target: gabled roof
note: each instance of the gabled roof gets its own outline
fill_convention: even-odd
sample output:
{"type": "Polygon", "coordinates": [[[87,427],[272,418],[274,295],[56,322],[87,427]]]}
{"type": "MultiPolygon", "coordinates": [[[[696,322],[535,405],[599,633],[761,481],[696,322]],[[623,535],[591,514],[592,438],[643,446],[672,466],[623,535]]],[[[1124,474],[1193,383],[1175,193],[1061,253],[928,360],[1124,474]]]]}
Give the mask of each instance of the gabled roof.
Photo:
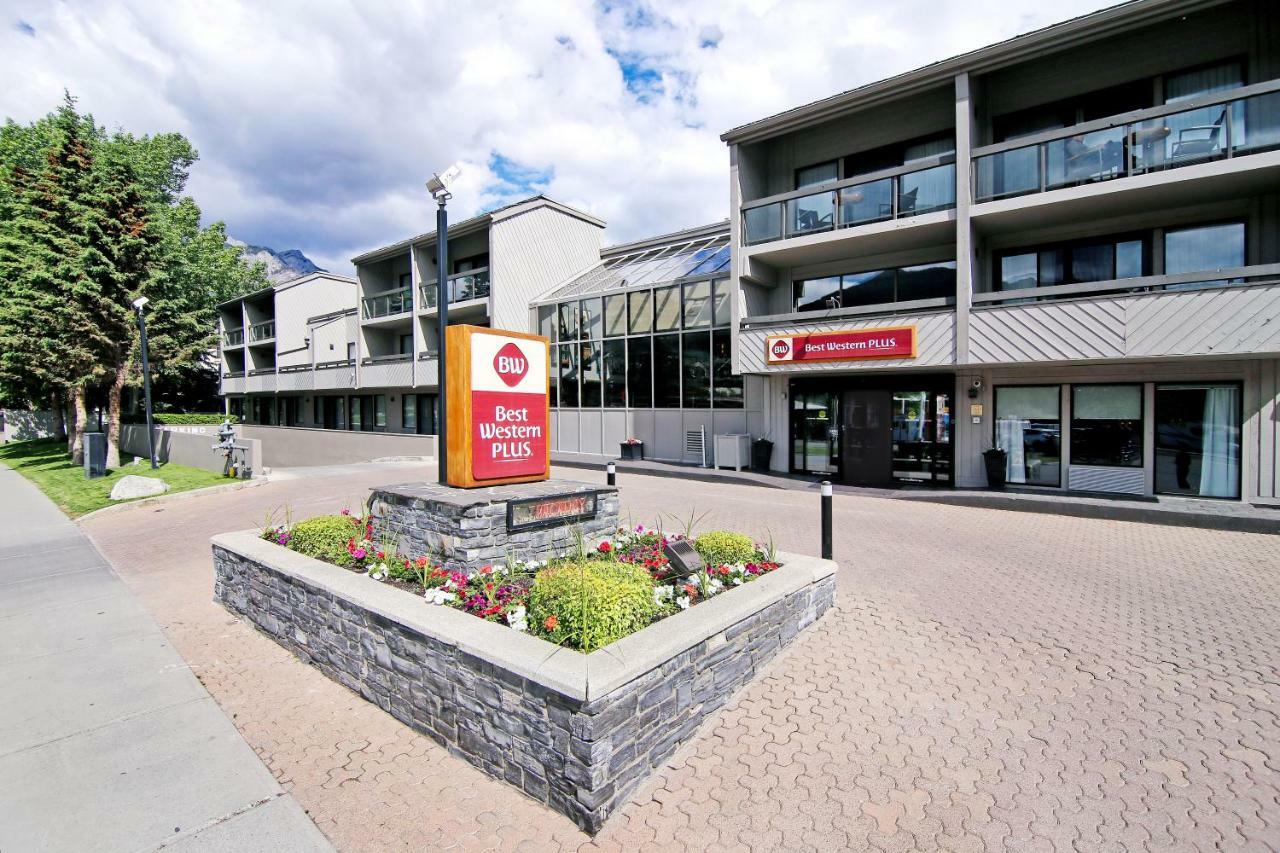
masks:
{"type": "Polygon", "coordinates": [[[281,282],[274,283],[270,286],[218,303],[216,307],[221,307],[257,298],[297,286],[316,279],[326,279],[348,284],[355,285],[356,279],[324,271],[318,271],[281,282]]]}

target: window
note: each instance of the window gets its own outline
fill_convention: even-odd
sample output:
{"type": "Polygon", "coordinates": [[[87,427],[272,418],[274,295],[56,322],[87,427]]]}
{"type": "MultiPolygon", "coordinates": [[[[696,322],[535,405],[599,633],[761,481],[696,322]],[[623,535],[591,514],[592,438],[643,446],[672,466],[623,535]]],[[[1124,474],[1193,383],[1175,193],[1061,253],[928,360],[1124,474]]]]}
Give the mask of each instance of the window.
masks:
{"type": "Polygon", "coordinates": [[[898,270],[896,280],[895,301],[899,302],[939,298],[954,298],[956,294],[956,264],[953,260],[936,263],[905,267],[898,270]]]}
{"type": "Polygon", "coordinates": [[[653,406],[652,361],[652,339],[648,337],[628,338],[627,347],[627,378],[629,405],[634,408],[647,408],[653,406]]]}
{"type": "Polygon", "coordinates": [[[411,287],[411,273],[406,272],[398,275],[398,287],[401,289],[405,289],[411,287]]]}
{"type": "Polygon", "coordinates": [[[1245,266],[1245,227],[1243,222],[1234,222],[1166,230],[1164,239],[1165,267],[1166,274],[1186,273],[1245,266]]]}
{"type": "Polygon", "coordinates": [[[1046,386],[1008,386],[995,388],[995,444],[1007,453],[1006,479],[1011,483],[1046,486],[1061,486],[1061,452],[1060,385],[1046,386]]]}
{"type": "Polygon", "coordinates": [[[731,333],[729,329],[717,329],[712,332],[712,368],[713,382],[712,387],[713,405],[717,408],[743,408],[743,377],[732,373],[731,333]]]}
{"type": "Polygon", "coordinates": [[[416,433],[433,435],[437,433],[437,409],[438,395],[430,394],[416,394],[416,433]]]}
{"type": "Polygon", "coordinates": [[[629,330],[631,334],[641,334],[651,332],[653,328],[653,291],[645,290],[628,293],[629,319],[629,330]]]}
{"type": "Polygon", "coordinates": [[[874,270],[842,276],[843,307],[851,307],[885,303],[891,303],[894,299],[894,270],[874,270]]]}
{"type": "Polygon", "coordinates": [[[1142,385],[1078,385],[1073,387],[1071,427],[1071,464],[1114,467],[1143,467],[1142,410],[1142,385]]]}
{"type": "Polygon", "coordinates": [[[558,378],[559,370],[558,347],[554,345],[549,347],[548,370],[548,383],[549,405],[552,409],[559,406],[559,385],[558,378]]]}
{"type": "Polygon", "coordinates": [[[575,344],[561,344],[558,348],[559,352],[560,374],[560,405],[564,407],[575,408],[579,406],[580,399],[579,392],[578,358],[575,344]]]}
{"type": "Polygon", "coordinates": [[[717,326],[730,326],[732,308],[730,300],[731,294],[731,286],[728,281],[722,280],[715,283],[714,290],[713,323],[717,326]]]}
{"type": "Polygon", "coordinates": [[[680,404],[680,378],[681,374],[680,351],[680,338],[678,334],[657,335],[652,339],[653,345],[654,406],[660,408],[678,408],[680,404]]]}
{"type": "Polygon", "coordinates": [[[312,398],[313,400],[313,405],[312,420],[314,424],[319,425],[323,424],[322,398],[320,396],[316,396],[312,398]]]}
{"type": "Polygon", "coordinates": [[[373,395],[374,417],[374,426],[379,429],[385,429],[387,425],[387,404],[386,395],[373,395]]]}
{"type": "Polygon", "coordinates": [[[711,367],[710,358],[710,338],[707,332],[692,332],[683,334],[682,371],[682,405],[687,408],[710,408],[711,367]]]}
{"type": "Polygon", "coordinates": [[[656,288],[653,292],[655,311],[654,327],[656,331],[669,331],[678,329],[680,321],[680,286],[667,286],[669,287],[656,288]]]}
{"type": "Polygon", "coordinates": [[[838,180],[838,161],[829,161],[796,170],[796,179],[795,188],[798,189],[838,180]]]}
{"type": "Polygon", "coordinates": [[[558,340],[563,341],[571,341],[578,339],[578,303],[573,302],[559,304],[558,340]]]}
{"type": "Polygon", "coordinates": [[[417,395],[413,394],[403,394],[401,398],[402,418],[402,430],[406,432],[417,433],[417,395]]]}
{"type": "Polygon", "coordinates": [[[602,401],[601,349],[599,343],[582,342],[581,347],[581,404],[583,408],[600,406],[602,401]]]}
{"type": "Polygon", "coordinates": [[[1168,384],[1155,387],[1155,489],[1157,493],[1226,498],[1240,498],[1241,444],[1241,387],[1236,384],[1168,384]]]}
{"type": "Polygon", "coordinates": [[[413,351],[413,336],[410,332],[409,334],[402,334],[398,336],[398,353],[401,355],[412,355],[413,351]]]}
{"type": "Polygon", "coordinates": [[[683,285],[683,324],[685,329],[704,328],[711,324],[711,291],[712,285],[710,280],[683,285]]]}
{"type": "Polygon", "coordinates": [[[580,332],[583,339],[601,340],[603,328],[603,312],[601,298],[596,298],[581,300],[581,327],[580,332]]]}
{"type": "Polygon", "coordinates": [[[798,281],[795,284],[795,306],[797,311],[814,311],[835,309],[841,307],[841,280],[839,276],[832,276],[823,278],[798,281]]]}
{"type": "Polygon", "coordinates": [[[1037,256],[1034,252],[1014,255],[1006,255],[1000,258],[999,286],[997,290],[1006,291],[1033,288],[1037,286],[1037,256]]]}
{"type": "Polygon", "coordinates": [[[1149,241],[1147,237],[1091,238],[1092,239],[997,254],[997,291],[1009,291],[1074,283],[1104,281],[1149,275],[1148,250],[1149,241]]]}
{"type": "Polygon", "coordinates": [[[605,341],[603,345],[604,393],[604,406],[612,408],[621,408],[627,406],[626,393],[626,374],[627,370],[626,343],[625,339],[611,339],[605,341]]]}
{"type": "Polygon", "coordinates": [[[627,331],[627,296],[623,294],[618,294],[604,297],[604,334],[609,337],[625,335],[627,331]]]}
{"type": "Polygon", "coordinates": [[[556,306],[552,305],[545,305],[537,307],[537,324],[538,334],[546,337],[554,344],[557,339],[556,334],[557,330],[556,317],[556,306]]]}
{"type": "Polygon", "coordinates": [[[357,431],[362,430],[362,423],[361,398],[358,396],[352,396],[348,398],[349,419],[350,429],[357,431]]]}

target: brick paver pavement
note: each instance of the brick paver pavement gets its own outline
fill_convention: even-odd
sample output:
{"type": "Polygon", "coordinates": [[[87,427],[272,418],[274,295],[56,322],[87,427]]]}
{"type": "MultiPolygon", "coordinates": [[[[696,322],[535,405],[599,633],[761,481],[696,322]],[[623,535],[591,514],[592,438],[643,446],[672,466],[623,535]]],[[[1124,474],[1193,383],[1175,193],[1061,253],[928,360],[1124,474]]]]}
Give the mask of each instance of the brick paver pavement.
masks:
{"type": "MultiPolygon", "coordinates": [[[[98,517],[84,525],[266,763],[340,849],[377,851],[449,849],[1066,850],[1280,850],[1280,537],[1153,526],[837,495],[836,554],[841,563],[837,607],[740,694],[640,790],[593,841],[564,819],[477,771],[297,660],[213,603],[208,534],[260,524],[266,509],[290,501],[296,518],[358,504],[375,478],[398,483],[430,472],[409,469],[294,481],[98,517]]],[[[701,526],[728,525],[775,538],[782,549],[815,552],[817,496],[809,492],[621,475],[624,512],[637,522],[709,511],[701,526]]]]}

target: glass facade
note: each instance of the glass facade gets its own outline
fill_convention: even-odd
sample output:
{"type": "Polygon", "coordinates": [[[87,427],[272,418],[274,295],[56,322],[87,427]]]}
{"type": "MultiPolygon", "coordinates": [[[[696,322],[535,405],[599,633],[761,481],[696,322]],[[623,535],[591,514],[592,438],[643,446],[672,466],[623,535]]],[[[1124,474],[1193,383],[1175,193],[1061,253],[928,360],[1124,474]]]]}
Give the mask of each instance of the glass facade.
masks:
{"type": "Polygon", "coordinates": [[[1041,386],[1005,386],[995,388],[995,446],[1007,452],[1006,478],[1009,483],[1046,486],[1061,486],[1061,390],[1059,385],[1041,386]]]}
{"type": "Polygon", "coordinates": [[[931,263],[899,268],[873,270],[795,281],[795,311],[802,312],[895,303],[937,298],[954,299],[956,283],[956,263],[952,261],[940,261],[931,263]]]}

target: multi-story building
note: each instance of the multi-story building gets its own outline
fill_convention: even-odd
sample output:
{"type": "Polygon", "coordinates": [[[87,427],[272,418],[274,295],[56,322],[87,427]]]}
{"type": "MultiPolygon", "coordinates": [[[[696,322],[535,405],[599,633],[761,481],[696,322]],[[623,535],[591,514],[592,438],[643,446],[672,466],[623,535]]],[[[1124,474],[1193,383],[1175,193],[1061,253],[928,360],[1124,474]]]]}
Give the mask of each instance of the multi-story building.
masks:
{"type": "Polygon", "coordinates": [[[766,380],[763,430],[779,437],[773,468],[830,475],[849,483],[925,482],[977,487],[986,483],[982,451],[995,445],[1007,451],[1007,478],[1014,483],[1071,491],[1212,496],[1274,503],[1280,495],[1277,413],[1280,361],[1280,19],[1268,2],[1154,2],[1138,0],[819,101],[730,131],[732,270],[736,371],[766,380]],[[847,342],[866,329],[914,340],[913,352],[850,350],[830,360],[795,360],[790,351],[824,330],[847,342]]]}
{"type": "MultiPolygon", "coordinates": [[[[600,251],[600,220],[540,197],[450,227],[451,321],[538,331],[552,340],[553,450],[612,457],[619,440],[641,438],[651,459],[702,461],[714,434],[744,433],[774,441],[773,469],[861,484],[925,483],[984,486],[984,449],[1005,449],[1008,481],[1044,490],[1185,495],[1280,503],[1280,20],[1265,0],[1136,0],[739,127],[723,135],[730,152],[730,220],[600,251]]],[[[434,432],[435,354],[434,233],[357,257],[357,285],[329,277],[295,286],[345,288],[348,302],[306,309],[273,347],[266,324],[283,314],[286,291],[249,296],[223,311],[226,339],[224,390],[248,394],[250,418],[334,429],[434,432]],[[305,364],[312,378],[285,381],[290,369],[305,364]]]]}

